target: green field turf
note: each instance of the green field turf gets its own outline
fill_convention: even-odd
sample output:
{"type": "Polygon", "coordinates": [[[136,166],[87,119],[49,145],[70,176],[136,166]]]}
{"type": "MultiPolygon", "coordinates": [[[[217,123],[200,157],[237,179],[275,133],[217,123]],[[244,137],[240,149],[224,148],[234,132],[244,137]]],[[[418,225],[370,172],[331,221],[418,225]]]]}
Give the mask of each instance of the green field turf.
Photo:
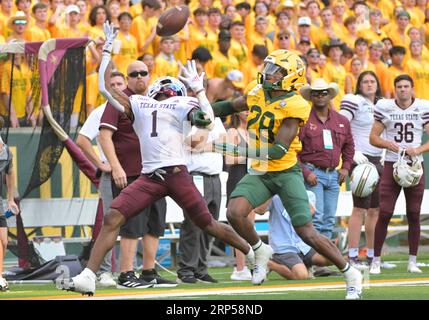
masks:
{"type": "MultiPolygon", "coordinates": [[[[302,281],[286,281],[273,272],[269,276],[269,280],[261,286],[254,286],[249,282],[230,281],[231,268],[210,268],[210,275],[219,280],[219,284],[181,284],[174,288],[155,288],[132,290],[122,290],[114,288],[104,289],[98,289],[93,298],[102,299],[149,299],[166,300],[185,299],[196,300],[200,299],[209,300],[309,300],[316,299],[343,300],[345,294],[343,277],[339,276],[335,277],[320,277],[315,279],[302,281]],[[315,286],[328,286],[328,288],[312,288],[315,286]],[[338,286],[330,289],[330,285],[338,286]]],[[[411,274],[406,271],[408,255],[396,254],[383,257],[385,261],[391,261],[397,264],[397,268],[389,270],[383,268],[380,276],[370,276],[369,281],[369,286],[364,289],[363,299],[397,300],[398,299],[411,300],[429,299],[429,267],[422,267],[423,274],[411,274]],[[405,281],[418,281],[419,283],[406,284],[405,281]]],[[[56,289],[54,283],[50,284],[11,284],[9,292],[0,293],[0,299],[66,299],[82,298],[82,296],[73,292],[60,291],[56,289]]],[[[429,263],[429,254],[423,254],[418,257],[420,262],[429,263]]],[[[162,271],[161,275],[169,279],[175,279],[175,275],[162,271]]]]}

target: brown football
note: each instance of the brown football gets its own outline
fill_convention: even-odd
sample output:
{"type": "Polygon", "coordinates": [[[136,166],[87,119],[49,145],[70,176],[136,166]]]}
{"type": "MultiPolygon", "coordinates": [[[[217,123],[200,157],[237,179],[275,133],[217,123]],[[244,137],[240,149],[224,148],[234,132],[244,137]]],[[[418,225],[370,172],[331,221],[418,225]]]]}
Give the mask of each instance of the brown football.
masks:
{"type": "Polygon", "coordinates": [[[190,12],[188,6],[184,5],[179,6],[175,6],[167,10],[159,16],[158,23],[157,22],[156,32],[158,36],[170,36],[175,34],[181,30],[184,27],[188,20],[190,12]]]}

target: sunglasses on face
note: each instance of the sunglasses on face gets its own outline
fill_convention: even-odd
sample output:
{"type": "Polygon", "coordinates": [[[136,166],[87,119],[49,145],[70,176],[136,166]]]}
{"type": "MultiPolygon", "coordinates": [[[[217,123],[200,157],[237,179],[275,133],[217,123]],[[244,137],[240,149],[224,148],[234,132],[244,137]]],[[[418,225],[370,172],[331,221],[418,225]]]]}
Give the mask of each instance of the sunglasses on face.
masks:
{"type": "Polygon", "coordinates": [[[311,54],[309,55],[308,56],[308,57],[313,58],[317,58],[321,57],[317,54],[311,54]]]}
{"type": "Polygon", "coordinates": [[[311,91],[311,93],[312,98],[313,97],[317,97],[321,96],[325,97],[328,96],[329,92],[328,90],[315,90],[311,91]]]}
{"type": "Polygon", "coordinates": [[[289,36],[278,36],[277,38],[280,40],[285,40],[289,39],[289,36]]]}
{"type": "Polygon", "coordinates": [[[144,70],[140,71],[134,71],[128,74],[128,76],[132,78],[136,78],[140,75],[142,77],[144,77],[148,75],[148,71],[144,70]]]}

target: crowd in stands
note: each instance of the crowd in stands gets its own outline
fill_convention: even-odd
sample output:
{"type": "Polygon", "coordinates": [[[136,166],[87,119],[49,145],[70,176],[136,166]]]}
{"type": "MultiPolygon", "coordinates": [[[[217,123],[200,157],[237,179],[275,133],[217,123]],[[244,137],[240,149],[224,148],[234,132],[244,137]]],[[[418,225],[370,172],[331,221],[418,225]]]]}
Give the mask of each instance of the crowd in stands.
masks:
{"type": "MultiPolygon", "coordinates": [[[[120,30],[114,44],[113,59],[119,72],[125,73],[127,64],[139,58],[148,65],[152,82],[160,76],[178,76],[180,64],[192,57],[194,50],[203,47],[209,50],[199,62],[204,68],[208,79],[217,78],[225,79],[230,71],[238,70],[242,73],[234,78],[234,87],[241,90],[257,77],[266,55],[276,49],[286,49],[298,53],[307,64],[307,81],[320,77],[338,84],[340,91],[333,103],[338,110],[343,94],[355,92],[356,81],[360,73],[366,70],[374,71],[380,79],[383,97],[391,97],[393,93],[392,81],[398,74],[407,73],[415,80],[415,96],[426,99],[429,95],[423,84],[429,79],[429,53],[427,46],[429,39],[429,9],[427,0],[370,0],[366,1],[342,0],[305,0],[301,1],[255,0],[248,1],[232,0],[144,0],[137,2],[126,0],[39,0],[0,0],[0,44],[16,41],[43,41],[53,38],[67,38],[88,37],[93,41],[86,49],[86,110],[88,114],[104,101],[97,89],[98,74],[97,70],[100,60],[100,51],[104,42],[103,23],[107,20],[114,22],[120,30]],[[168,37],[160,37],[155,34],[158,16],[169,7],[187,3],[191,12],[188,23],[178,34],[168,37]]],[[[36,109],[33,113],[30,95],[30,69],[22,55],[15,55],[15,66],[10,121],[12,127],[40,125],[36,109]]],[[[11,61],[4,55],[0,64],[1,115],[7,115],[6,108],[9,104],[11,61]]]]}

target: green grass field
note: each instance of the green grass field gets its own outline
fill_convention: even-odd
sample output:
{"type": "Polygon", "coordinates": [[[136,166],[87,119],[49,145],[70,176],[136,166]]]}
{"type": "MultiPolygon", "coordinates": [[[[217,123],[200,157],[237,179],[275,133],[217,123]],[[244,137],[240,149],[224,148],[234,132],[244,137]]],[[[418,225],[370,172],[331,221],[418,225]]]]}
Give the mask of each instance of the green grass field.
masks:
{"type": "MultiPolygon", "coordinates": [[[[208,300],[325,300],[343,300],[345,293],[343,277],[320,277],[315,279],[302,281],[292,281],[284,280],[273,272],[269,275],[269,280],[261,286],[254,286],[247,282],[230,281],[231,268],[211,268],[210,275],[219,280],[219,284],[181,284],[174,288],[155,288],[131,290],[122,290],[114,288],[104,289],[97,289],[96,295],[84,299],[145,299],[168,300],[184,299],[197,300],[201,299],[208,300]]],[[[396,254],[383,257],[385,261],[397,263],[397,268],[388,270],[383,268],[380,276],[372,276],[366,279],[363,299],[370,300],[376,299],[385,300],[414,300],[429,299],[429,267],[422,267],[423,274],[410,274],[406,270],[408,256],[404,254],[396,254]]],[[[10,291],[0,293],[0,299],[29,299],[33,300],[68,299],[84,298],[82,296],[73,292],[60,291],[56,289],[54,283],[50,284],[10,284],[10,291]]],[[[429,254],[420,254],[419,262],[429,263],[429,254]]],[[[175,275],[161,270],[161,275],[169,279],[175,279],[175,275]]]]}

